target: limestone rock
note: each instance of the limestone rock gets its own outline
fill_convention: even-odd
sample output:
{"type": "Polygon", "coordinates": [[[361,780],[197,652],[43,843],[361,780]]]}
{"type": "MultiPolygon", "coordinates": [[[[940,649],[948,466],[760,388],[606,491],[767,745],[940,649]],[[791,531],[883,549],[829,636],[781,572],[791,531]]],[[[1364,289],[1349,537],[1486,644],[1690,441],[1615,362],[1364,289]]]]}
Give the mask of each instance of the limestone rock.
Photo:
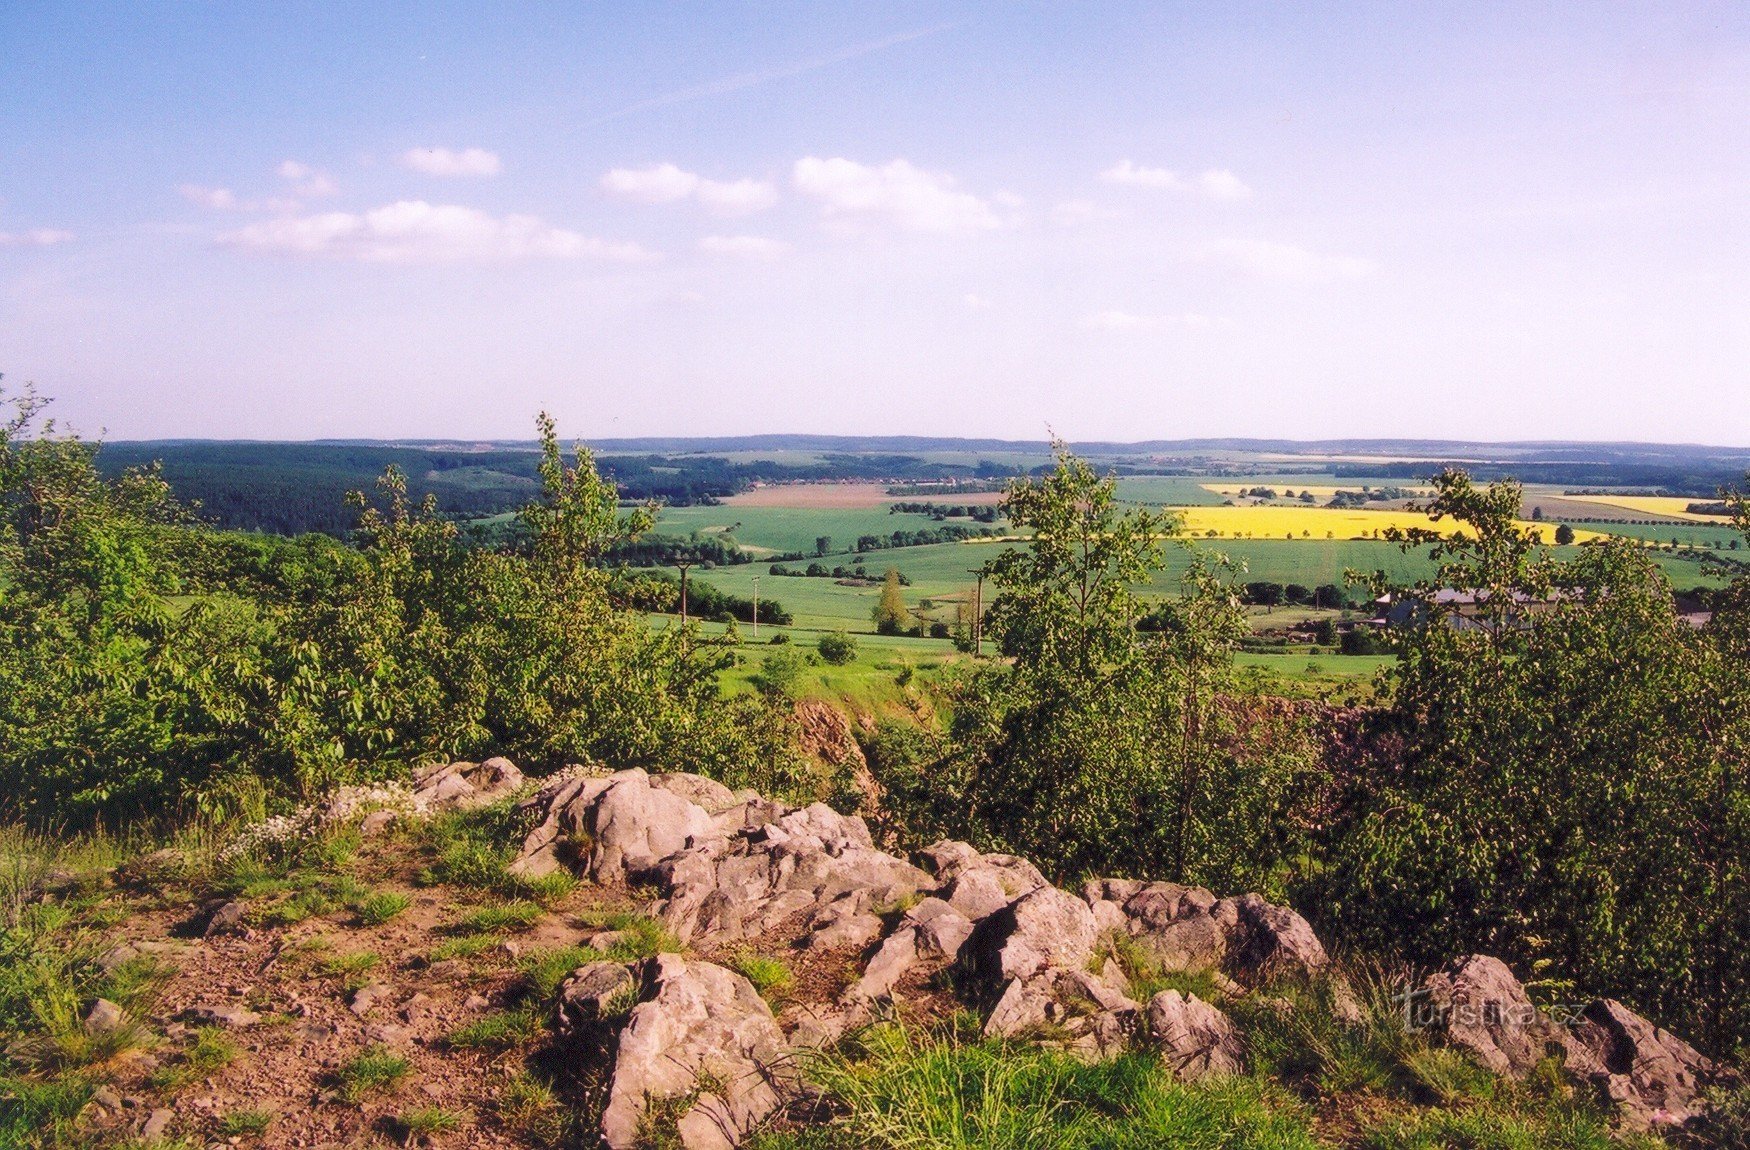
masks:
{"type": "Polygon", "coordinates": [[[1702,1115],[1707,1109],[1704,1091],[1719,1073],[1719,1067],[1688,1044],[1613,1000],[1603,999],[1590,1004],[1572,1033],[1567,1068],[1571,1074],[1587,1078],[1616,1109],[1624,1125],[1639,1130],[1688,1124],[1702,1115]],[[1574,1056],[1581,1050],[1592,1056],[1588,1060],[1574,1056]],[[1579,1068],[1595,1063],[1587,1075],[1579,1068]]]}
{"type": "Polygon", "coordinates": [[[240,1029],[255,1025],[260,1021],[260,1016],[242,1005],[233,1003],[199,1004],[184,1011],[182,1016],[199,1025],[222,1027],[228,1029],[240,1029]]]}
{"type": "Polygon", "coordinates": [[[807,922],[831,905],[834,917],[861,914],[911,895],[930,884],[928,875],[900,859],[875,849],[864,821],[818,803],[726,837],[711,839],[664,860],[649,875],[667,894],[655,911],[682,941],[734,941],[758,937],[795,916],[807,922]]]}
{"type": "Polygon", "coordinates": [[[614,1015],[617,1008],[628,1002],[637,988],[637,981],[631,969],[624,964],[609,962],[593,962],[579,968],[564,982],[558,995],[555,1009],[556,1031],[561,1039],[571,1039],[614,1015]]]}
{"type": "Polygon", "coordinates": [[[1228,931],[1228,966],[1259,981],[1281,977],[1308,978],[1323,970],[1329,963],[1327,952],[1307,921],[1293,910],[1268,903],[1257,894],[1248,894],[1239,898],[1221,900],[1211,912],[1218,921],[1228,922],[1229,907],[1233,916],[1228,931]]]}
{"type": "Polygon", "coordinates": [[[1184,995],[1174,989],[1158,993],[1149,1003],[1147,1023],[1149,1036],[1159,1049],[1164,1062],[1180,1079],[1189,1081],[1216,1075],[1240,1073],[1243,1068],[1243,1049],[1236,1029],[1224,1013],[1193,995],[1184,995]]]}
{"type": "Polygon", "coordinates": [[[423,810],[454,809],[473,809],[491,804],[520,790],[524,783],[523,773],[507,759],[496,757],[482,763],[458,762],[431,765],[416,771],[413,778],[414,800],[416,807],[423,810]]]}
{"type": "Polygon", "coordinates": [[[620,1034],[601,1127],[604,1143],[613,1150],[630,1150],[639,1144],[640,1126],[655,1103],[696,1093],[696,1099],[678,1118],[676,1133],[686,1150],[729,1150],[778,1107],[793,1085],[784,1068],[784,1039],[768,1007],[746,978],[713,964],[662,954],[645,961],[639,974],[646,993],[620,1034]]]}
{"type": "Polygon", "coordinates": [[[117,1004],[107,999],[97,998],[83,1017],[83,1026],[86,1033],[95,1036],[112,1034],[125,1028],[129,1023],[127,1012],[117,1004]]]}
{"type": "Polygon", "coordinates": [[[1538,1011],[1519,982],[1503,962],[1487,955],[1470,955],[1425,980],[1423,1000],[1416,1002],[1412,1025],[1432,1025],[1448,1044],[1465,1051],[1490,1071],[1521,1079],[1544,1057],[1567,1050],[1566,1031],[1538,1011]]]}
{"type": "Polygon", "coordinates": [[[1057,888],[1044,885],[982,920],[965,946],[965,956],[976,975],[994,983],[1029,978],[1052,966],[1080,970],[1088,964],[1097,936],[1095,917],[1085,902],[1057,888]]]}
{"type": "MultiPolygon", "coordinates": [[[[557,788],[545,788],[524,806],[542,813],[541,821],[528,837],[510,869],[515,874],[534,875],[550,872],[561,865],[567,849],[598,882],[615,883],[645,870],[687,846],[691,840],[712,837],[714,827],[710,813],[675,790],[652,784],[652,777],[638,768],[598,778],[582,777],[565,780],[557,788]]],[[[695,790],[678,783],[678,790],[695,790]]]]}
{"type": "Polygon", "coordinates": [[[251,933],[246,921],[247,907],[243,902],[235,900],[221,902],[209,912],[202,937],[209,938],[233,935],[246,937],[251,933]]]}

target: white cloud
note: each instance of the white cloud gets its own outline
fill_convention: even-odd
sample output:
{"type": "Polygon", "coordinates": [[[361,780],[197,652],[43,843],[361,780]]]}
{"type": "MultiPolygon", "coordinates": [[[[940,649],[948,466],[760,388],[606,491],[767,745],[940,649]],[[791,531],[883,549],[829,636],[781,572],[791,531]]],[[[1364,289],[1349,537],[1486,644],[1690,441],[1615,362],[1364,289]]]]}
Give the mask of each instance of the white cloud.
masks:
{"type": "Polygon", "coordinates": [[[996,229],[1004,225],[987,201],[957,188],[953,177],[926,172],[899,158],[877,168],[846,159],[807,157],[794,164],[793,181],[798,190],[820,202],[825,215],[837,219],[867,218],[884,220],[907,230],[930,232],[967,232],[996,229]]]}
{"type": "Polygon", "coordinates": [[[445,177],[489,177],[499,175],[501,168],[500,158],[496,153],[475,147],[458,150],[442,147],[411,148],[400,156],[400,162],[404,167],[430,175],[445,177]]]}
{"type": "Polygon", "coordinates": [[[337,185],[325,174],[297,160],[287,159],[280,164],[277,170],[281,178],[294,184],[296,192],[303,196],[317,198],[335,195],[338,191],[337,185]]]}
{"type": "Polygon", "coordinates": [[[1060,225],[1073,226],[1123,218],[1125,213],[1116,209],[1109,208],[1086,199],[1074,199],[1058,204],[1053,210],[1053,217],[1060,225]]]}
{"type": "Polygon", "coordinates": [[[178,192],[186,199],[200,206],[215,210],[229,211],[239,208],[239,202],[236,196],[230,189],[219,187],[209,187],[191,184],[182,184],[178,192]]]}
{"type": "Polygon", "coordinates": [[[1197,188],[1211,198],[1217,199],[1234,200],[1246,198],[1252,194],[1252,190],[1233,173],[1225,169],[1209,169],[1199,174],[1196,178],[1197,188]]]}
{"type": "Polygon", "coordinates": [[[976,293],[968,293],[962,297],[964,304],[969,308],[975,310],[988,310],[992,305],[991,300],[976,293]]]}
{"type": "Polygon", "coordinates": [[[770,182],[748,178],[734,181],[722,182],[705,179],[700,182],[697,189],[697,198],[707,209],[720,216],[730,216],[748,214],[769,208],[777,202],[777,191],[770,182]]]}
{"type": "Polygon", "coordinates": [[[651,204],[671,203],[694,198],[715,215],[724,216],[744,215],[771,207],[777,200],[776,188],[769,182],[748,178],[731,181],[709,180],[669,162],[640,169],[613,168],[600,179],[600,186],[610,194],[622,199],[651,204]]]}
{"type": "Polygon", "coordinates": [[[1163,315],[1148,315],[1108,309],[1088,316],[1081,322],[1084,327],[1095,330],[1118,331],[1156,330],[1172,328],[1192,330],[1205,330],[1217,326],[1225,326],[1227,322],[1204,314],[1191,312],[1163,315]]]}
{"type": "Polygon", "coordinates": [[[74,233],[62,229],[38,228],[16,233],[0,232],[0,247],[45,247],[70,242],[75,238],[74,233]]]}
{"type": "Polygon", "coordinates": [[[791,246],[781,241],[765,237],[746,235],[727,236],[711,235],[699,240],[699,250],[712,254],[742,258],[768,260],[776,258],[791,250],[791,246]]]}
{"type": "Polygon", "coordinates": [[[513,262],[521,260],[591,258],[635,263],[655,257],[637,244],[608,242],[549,224],[531,215],[495,216],[459,205],[434,205],[421,201],[401,201],[361,213],[332,212],[262,221],[219,236],[219,242],[232,247],[290,255],[379,263],[513,262]]]}
{"type": "Polygon", "coordinates": [[[1104,182],[1116,185],[1179,192],[1194,192],[1212,199],[1229,200],[1243,199],[1251,195],[1251,189],[1233,173],[1225,169],[1209,169],[1192,177],[1183,177],[1169,169],[1140,166],[1125,158],[1099,174],[1099,178],[1104,182]]]}
{"type": "Polygon", "coordinates": [[[600,184],[603,189],[618,197],[645,203],[668,203],[687,198],[696,191],[701,181],[697,175],[683,170],[671,163],[665,163],[644,169],[612,169],[600,179],[600,184]]]}
{"type": "Polygon", "coordinates": [[[1307,248],[1255,239],[1230,239],[1209,244],[1202,252],[1203,259],[1263,278],[1302,281],[1323,281],[1360,278],[1372,274],[1379,267],[1374,261],[1361,257],[1315,253],[1307,248]]]}

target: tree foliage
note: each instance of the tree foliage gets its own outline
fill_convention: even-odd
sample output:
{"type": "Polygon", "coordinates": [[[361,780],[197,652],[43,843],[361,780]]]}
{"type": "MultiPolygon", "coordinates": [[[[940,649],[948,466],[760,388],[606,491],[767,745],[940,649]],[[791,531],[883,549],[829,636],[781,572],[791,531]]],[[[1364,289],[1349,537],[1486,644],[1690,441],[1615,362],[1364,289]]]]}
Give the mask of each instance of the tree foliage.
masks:
{"type": "Polygon", "coordinates": [[[625,514],[586,451],[567,462],[550,419],[540,419],[542,496],[522,513],[524,544],[514,551],[471,547],[428,498],[414,504],[402,473],[389,468],[374,501],[355,495],[355,544],[274,542],[212,531],[193,521],[150,467],[105,479],[94,463],[98,449],[42,419],[43,402],[28,390],[12,398],[0,435],[0,787],[17,812],[35,820],[77,823],[169,812],[186,803],[218,805],[245,780],[291,797],[345,782],[391,776],[431,757],[508,754],[537,769],[574,761],[685,766],[782,790],[795,781],[785,713],[754,698],[719,699],[716,672],[729,654],[688,629],[656,629],[614,600],[610,574],[594,563],[604,550],[649,527],[648,509],[625,514]]]}
{"type": "Polygon", "coordinates": [[[1182,596],[1157,613],[1161,627],[1145,634],[1136,628],[1147,607],[1137,588],[1161,567],[1178,525],[1170,515],[1119,507],[1114,484],[1057,444],[1053,470],[1012,484],[1004,508],[1017,528],[1030,530],[1027,547],[1007,552],[987,564],[985,577],[995,592],[984,627],[1007,660],[973,673],[957,688],[952,726],[940,744],[887,734],[873,761],[891,800],[918,827],[1027,855],[1061,878],[1100,872],[1172,877],[1229,888],[1279,888],[1294,795],[1310,760],[1297,723],[1280,722],[1274,740],[1246,740],[1249,704],[1236,698],[1230,657],[1244,626],[1230,566],[1216,556],[1198,555],[1185,577],[1182,596]]]}
{"type": "Polygon", "coordinates": [[[1509,481],[1478,488],[1461,472],[1437,476],[1433,513],[1466,525],[1467,535],[1429,540],[1440,563],[1440,579],[1410,591],[1421,607],[1398,641],[1392,707],[1380,725],[1404,749],[1394,770],[1355,778],[1348,816],[1330,832],[1331,867],[1307,901],[1354,943],[1432,963],[1478,949],[1628,1000],[1655,1016],[1724,1046],[1749,1026],[1745,867],[1750,831],[1742,774],[1750,733],[1742,649],[1733,649],[1736,623],[1727,610],[1716,629],[1700,633],[1676,617],[1669,584],[1641,549],[1627,542],[1584,548],[1574,560],[1556,560],[1513,524],[1521,492],[1509,481]],[[1443,589],[1473,597],[1461,609],[1443,589]]]}

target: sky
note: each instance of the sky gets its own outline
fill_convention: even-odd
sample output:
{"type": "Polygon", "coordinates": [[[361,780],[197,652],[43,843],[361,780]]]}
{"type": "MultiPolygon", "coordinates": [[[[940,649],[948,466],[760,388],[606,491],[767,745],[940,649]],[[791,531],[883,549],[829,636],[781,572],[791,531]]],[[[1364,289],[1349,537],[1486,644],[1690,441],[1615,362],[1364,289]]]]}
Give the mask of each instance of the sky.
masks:
{"type": "Polygon", "coordinates": [[[0,21],[0,367],[7,389],[33,381],[73,427],[112,438],[529,437],[543,408],[577,438],[793,432],[1131,440],[1215,436],[1626,440],[1750,444],[1750,6],[1737,3],[946,3],[116,3],[7,0],[0,21]]]}

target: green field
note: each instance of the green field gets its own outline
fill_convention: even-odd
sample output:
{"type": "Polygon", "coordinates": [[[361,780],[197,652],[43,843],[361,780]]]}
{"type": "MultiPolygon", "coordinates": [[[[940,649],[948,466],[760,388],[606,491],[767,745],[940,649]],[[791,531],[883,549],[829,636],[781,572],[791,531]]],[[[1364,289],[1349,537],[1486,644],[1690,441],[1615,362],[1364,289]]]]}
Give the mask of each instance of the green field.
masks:
{"type": "MultiPolygon", "coordinates": [[[[803,552],[813,556],[818,538],[829,537],[834,552],[850,552],[861,534],[888,535],[897,530],[916,531],[952,525],[983,526],[963,517],[938,521],[927,515],[892,513],[884,507],[863,509],[758,507],[726,505],[664,508],[660,513],[656,534],[685,537],[697,533],[719,532],[730,535],[745,548],[767,553],[803,552]]],[[[908,498],[921,501],[926,497],[896,497],[896,501],[908,498]]]]}

